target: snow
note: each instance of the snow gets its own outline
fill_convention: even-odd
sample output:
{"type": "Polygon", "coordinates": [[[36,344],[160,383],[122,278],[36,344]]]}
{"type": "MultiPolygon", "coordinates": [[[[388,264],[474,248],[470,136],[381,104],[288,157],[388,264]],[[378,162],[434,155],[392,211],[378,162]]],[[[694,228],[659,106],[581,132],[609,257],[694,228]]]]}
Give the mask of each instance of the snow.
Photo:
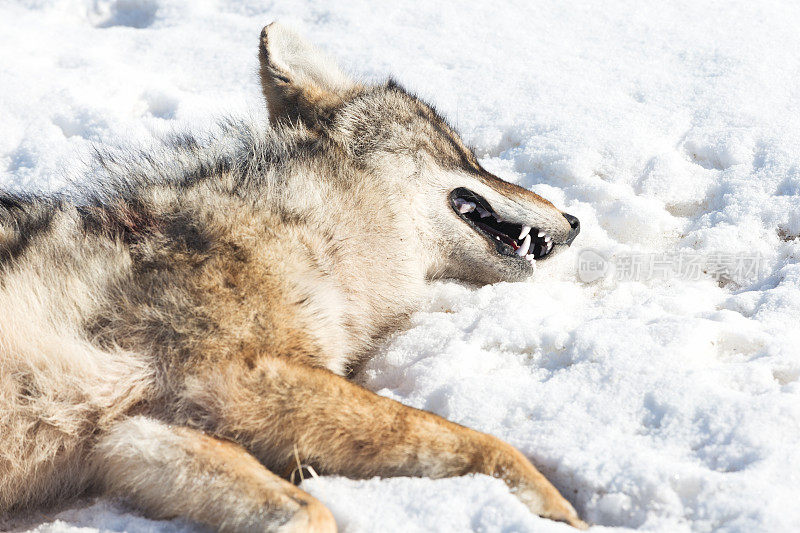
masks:
{"type": "MultiPolygon", "coordinates": [[[[320,0],[274,3],[252,0],[17,0],[0,6],[0,188],[56,190],[90,155],[92,143],[133,142],[173,128],[204,129],[224,113],[264,114],[256,77],[258,32],[273,19],[291,20],[362,80],[378,80],[390,74],[434,104],[461,130],[488,169],[544,196],[581,219],[582,232],[570,251],[539,270],[535,282],[472,288],[450,282],[438,283],[409,329],[392,337],[359,377],[370,390],[504,438],[524,452],[599,530],[625,528],[653,531],[790,531],[800,520],[800,249],[800,5],[792,2],[645,2],[614,0],[601,3],[491,2],[451,5],[417,0],[330,2],[320,0]],[[760,258],[758,272],[714,279],[710,274],[616,280],[610,273],[587,285],[575,276],[582,248],[614,262],[623,257],[713,257],[719,253],[760,258]]],[[[566,531],[568,527],[531,516],[498,481],[478,475],[454,480],[313,478],[302,486],[328,505],[343,531],[566,531]]],[[[99,500],[59,513],[34,516],[32,532],[192,531],[190,523],[148,521],[120,503],[99,500]]]]}

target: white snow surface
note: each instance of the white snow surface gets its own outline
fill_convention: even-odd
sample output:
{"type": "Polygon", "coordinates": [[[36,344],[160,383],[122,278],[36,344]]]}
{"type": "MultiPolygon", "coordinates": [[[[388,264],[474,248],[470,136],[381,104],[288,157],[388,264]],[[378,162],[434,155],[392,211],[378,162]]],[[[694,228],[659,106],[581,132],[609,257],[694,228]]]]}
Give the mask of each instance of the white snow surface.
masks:
{"type": "MultiPolygon", "coordinates": [[[[539,269],[535,281],[474,288],[451,282],[437,283],[409,329],[392,336],[359,378],[378,393],[505,439],[529,457],[597,530],[627,528],[655,531],[787,531],[800,529],[800,85],[800,4],[793,2],[606,1],[602,2],[503,1],[442,4],[433,1],[97,0],[8,0],[0,6],[0,188],[54,191],[89,158],[93,144],[137,142],[173,129],[205,130],[222,114],[265,115],[256,76],[258,34],[266,22],[290,20],[362,80],[381,80],[390,75],[437,106],[463,134],[490,171],[541,194],[581,220],[583,231],[569,251],[539,269]],[[758,276],[717,281],[711,277],[581,283],[575,273],[579,252],[588,247],[608,256],[634,253],[761,254],[758,276]]],[[[480,476],[440,480],[320,478],[302,486],[330,507],[342,531],[569,531],[568,527],[530,515],[498,480],[480,476]]],[[[45,532],[147,531],[171,532],[197,530],[191,523],[149,521],[121,503],[98,500],[55,514],[44,510],[23,528],[45,532]]]]}

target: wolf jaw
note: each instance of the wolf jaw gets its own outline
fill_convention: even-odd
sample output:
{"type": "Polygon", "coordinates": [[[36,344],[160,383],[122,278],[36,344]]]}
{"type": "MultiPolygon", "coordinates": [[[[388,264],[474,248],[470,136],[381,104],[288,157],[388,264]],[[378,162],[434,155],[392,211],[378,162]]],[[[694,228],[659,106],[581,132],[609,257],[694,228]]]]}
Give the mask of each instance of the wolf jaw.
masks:
{"type": "MultiPolygon", "coordinates": [[[[535,269],[535,262],[549,258],[556,245],[551,235],[543,229],[524,223],[519,223],[506,220],[496,212],[485,198],[466,188],[460,187],[450,193],[451,206],[458,216],[474,229],[478,233],[495,245],[498,254],[518,258],[527,262],[535,269]]],[[[559,244],[570,245],[580,231],[578,219],[570,215],[564,214],[572,228],[565,242],[559,244]]]]}
{"type": "Polygon", "coordinates": [[[497,252],[502,255],[513,256],[526,260],[533,265],[536,260],[542,259],[549,255],[553,248],[552,237],[544,231],[529,225],[505,221],[490,205],[484,198],[465,188],[459,188],[451,192],[450,199],[452,207],[465,222],[495,245],[497,252]]]}

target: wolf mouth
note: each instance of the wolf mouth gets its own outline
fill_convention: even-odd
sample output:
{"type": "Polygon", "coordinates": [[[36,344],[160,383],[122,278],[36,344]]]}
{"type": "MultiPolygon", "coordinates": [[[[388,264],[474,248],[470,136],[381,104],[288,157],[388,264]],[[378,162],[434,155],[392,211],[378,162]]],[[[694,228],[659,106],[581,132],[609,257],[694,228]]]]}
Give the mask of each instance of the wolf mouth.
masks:
{"type": "Polygon", "coordinates": [[[483,197],[465,188],[456,188],[450,194],[451,206],[460,217],[496,246],[498,254],[515,256],[533,263],[548,256],[554,248],[552,237],[542,229],[529,225],[507,221],[497,214],[483,197]]]}

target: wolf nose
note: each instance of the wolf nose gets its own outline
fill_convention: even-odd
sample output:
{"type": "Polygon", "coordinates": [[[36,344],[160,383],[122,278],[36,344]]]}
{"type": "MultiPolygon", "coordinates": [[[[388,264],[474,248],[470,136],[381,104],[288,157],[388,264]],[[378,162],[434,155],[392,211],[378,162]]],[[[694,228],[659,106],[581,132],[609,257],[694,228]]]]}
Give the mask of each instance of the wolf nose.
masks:
{"type": "Polygon", "coordinates": [[[576,238],[580,231],[580,222],[576,217],[566,213],[562,213],[569,223],[571,228],[569,233],[565,242],[566,245],[570,245],[576,238]]]}

